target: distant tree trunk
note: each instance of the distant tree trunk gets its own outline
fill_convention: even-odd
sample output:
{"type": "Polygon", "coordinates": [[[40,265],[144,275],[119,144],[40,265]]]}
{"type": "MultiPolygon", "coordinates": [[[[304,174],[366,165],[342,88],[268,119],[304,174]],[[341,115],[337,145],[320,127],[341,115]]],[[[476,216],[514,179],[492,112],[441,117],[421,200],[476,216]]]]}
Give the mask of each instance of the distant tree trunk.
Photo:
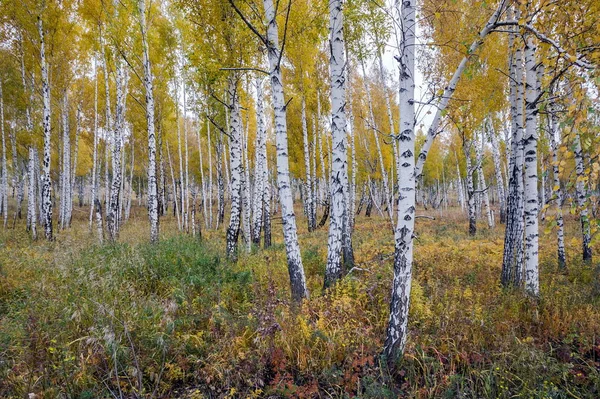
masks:
{"type": "Polygon", "coordinates": [[[103,228],[102,207],[101,203],[100,203],[99,199],[96,199],[94,204],[96,217],[97,234],[98,238],[100,244],[102,244],[104,239],[103,228]]]}
{"type": "Polygon", "coordinates": [[[27,224],[29,228],[33,240],[37,240],[37,228],[36,195],[36,188],[35,165],[37,158],[35,155],[35,150],[33,146],[29,146],[29,156],[28,179],[28,195],[27,197],[28,203],[27,224]]]}
{"type": "Polygon", "coordinates": [[[241,124],[241,134],[242,140],[241,144],[242,148],[242,178],[243,176],[241,195],[242,193],[242,226],[245,245],[246,243],[246,251],[250,254],[252,244],[250,231],[251,229],[251,208],[250,203],[251,183],[249,170],[248,151],[248,143],[249,117],[246,113],[246,125],[241,124]]]}
{"type": "Polygon", "coordinates": [[[476,223],[477,218],[475,206],[475,192],[473,178],[473,169],[471,159],[471,149],[473,142],[465,138],[463,142],[463,149],[466,160],[466,168],[467,172],[466,177],[467,199],[467,206],[469,222],[469,235],[474,236],[477,230],[476,223]]]}
{"type": "Polygon", "coordinates": [[[500,222],[505,224],[506,218],[506,199],[504,189],[504,181],[502,173],[502,162],[500,154],[499,147],[498,139],[493,129],[491,121],[488,121],[488,127],[489,125],[488,133],[491,141],[492,147],[492,154],[494,165],[495,176],[496,182],[496,190],[498,198],[499,203],[500,215],[500,222]]]}
{"type": "Polygon", "coordinates": [[[206,194],[206,182],[204,172],[204,160],[202,152],[201,135],[200,133],[201,127],[200,123],[197,130],[197,137],[199,156],[199,164],[201,183],[202,207],[203,213],[203,217],[205,225],[206,226],[208,222],[207,206],[206,199],[207,201],[206,194]]]}
{"type": "Polygon", "coordinates": [[[60,217],[60,228],[63,229],[69,227],[69,204],[72,200],[71,189],[71,159],[70,134],[69,111],[69,105],[66,91],[63,100],[62,120],[63,122],[63,141],[62,164],[61,180],[60,217]]]}
{"type": "Polygon", "coordinates": [[[210,131],[210,124],[211,123],[207,122],[207,132],[208,144],[207,148],[208,152],[208,163],[209,167],[208,186],[208,196],[209,200],[208,203],[209,207],[208,212],[208,225],[211,229],[213,226],[213,179],[212,148],[212,143],[210,131]]]}
{"type": "Polygon", "coordinates": [[[241,222],[242,200],[241,195],[243,174],[242,167],[242,147],[241,139],[242,131],[238,89],[237,84],[237,76],[232,75],[229,79],[228,90],[229,102],[229,115],[230,121],[229,140],[231,180],[231,207],[230,220],[226,235],[226,251],[227,257],[231,260],[237,260],[237,248],[241,222]]]}
{"type": "Polygon", "coordinates": [[[98,169],[97,171],[98,157],[98,91],[97,68],[97,61],[94,56],[94,119],[93,132],[94,136],[92,162],[91,197],[90,203],[89,226],[90,233],[92,232],[94,211],[98,191],[98,169]]]}
{"type": "Polygon", "coordinates": [[[465,198],[463,188],[463,184],[461,176],[460,166],[459,166],[457,154],[455,153],[457,172],[457,182],[458,200],[462,210],[464,213],[465,207],[465,198]]]}
{"type": "Polygon", "coordinates": [[[476,142],[477,165],[477,169],[479,190],[481,194],[486,211],[486,215],[489,229],[494,227],[494,220],[490,204],[488,186],[487,188],[485,177],[483,170],[483,151],[485,143],[484,135],[483,132],[478,135],[480,138],[479,142],[476,142]]]}
{"type": "Polygon", "coordinates": [[[225,190],[223,178],[222,158],[223,148],[223,134],[221,133],[217,141],[216,154],[216,159],[218,198],[218,208],[217,227],[224,223],[224,217],[225,199],[224,192],[225,190]]]}
{"type": "Polygon", "coordinates": [[[558,158],[558,141],[556,137],[558,132],[558,117],[553,103],[550,106],[550,114],[549,119],[552,157],[553,175],[553,182],[554,186],[552,190],[554,199],[555,199],[556,209],[557,239],[557,250],[558,264],[560,269],[566,269],[566,259],[564,237],[564,224],[562,208],[563,200],[560,179],[560,170],[558,158]]]}
{"type": "Polygon", "coordinates": [[[116,75],[116,104],[114,136],[112,150],[112,165],[113,175],[110,196],[110,212],[107,219],[109,238],[112,242],[118,240],[119,226],[120,194],[122,175],[122,153],[123,138],[125,118],[125,110],[127,90],[127,77],[123,60],[117,60],[116,75]]]}
{"type": "Polygon", "coordinates": [[[257,125],[255,149],[255,170],[254,174],[255,178],[254,196],[253,205],[252,241],[257,247],[260,243],[261,232],[263,224],[263,220],[265,189],[268,186],[266,168],[266,131],[264,114],[263,91],[261,78],[256,78],[256,84],[257,99],[256,110],[256,120],[257,125]]]}
{"type": "MultiPolygon", "coordinates": [[[[263,176],[265,186],[263,191],[263,195],[262,200],[264,209],[263,210],[263,229],[264,233],[263,244],[263,248],[268,249],[271,245],[271,209],[270,205],[271,199],[271,185],[267,165],[266,163],[263,173],[264,173],[264,178],[263,176]]],[[[265,154],[266,152],[266,146],[265,148],[265,154]]]]}
{"type": "Polygon", "coordinates": [[[306,204],[306,208],[308,229],[309,232],[314,231],[316,227],[316,221],[314,217],[314,207],[315,207],[313,195],[311,170],[309,148],[309,143],[306,112],[306,102],[304,96],[302,99],[302,125],[305,171],[306,176],[304,184],[304,191],[305,195],[304,200],[306,204]]]}
{"type": "Polygon", "coordinates": [[[43,116],[44,146],[42,188],[42,205],[44,226],[46,239],[50,241],[53,240],[52,215],[52,184],[50,172],[51,156],[51,120],[50,97],[50,91],[48,75],[48,69],[46,61],[44,34],[43,25],[41,17],[38,17],[38,28],[40,39],[40,55],[42,82],[43,116]]]}
{"type": "Polygon", "coordinates": [[[176,217],[178,225],[178,229],[181,231],[182,227],[181,226],[181,221],[180,217],[179,206],[177,196],[177,190],[175,177],[170,153],[170,149],[168,143],[166,144],[169,166],[170,168],[174,200],[173,198],[174,206],[174,210],[176,217]]]}
{"type": "Polygon", "coordinates": [[[183,129],[184,143],[185,171],[185,178],[182,182],[184,185],[184,189],[182,190],[183,200],[182,199],[184,218],[185,231],[189,234],[189,200],[190,202],[189,193],[190,188],[189,177],[189,149],[188,145],[187,120],[186,86],[184,79],[183,86],[183,129]]]}
{"type": "Polygon", "coordinates": [[[69,218],[68,223],[70,227],[72,219],[73,203],[75,190],[75,186],[77,179],[77,169],[78,161],[79,145],[79,141],[81,130],[81,103],[79,103],[77,108],[76,115],[76,120],[75,139],[72,165],[71,176],[70,188],[71,198],[68,204],[69,208],[69,218]]]}
{"type": "MultiPolygon", "coordinates": [[[[150,241],[155,244],[159,239],[159,223],[158,188],[156,174],[156,140],[155,135],[153,83],[153,78],[149,54],[149,48],[147,38],[147,32],[145,10],[145,0],[139,0],[138,5],[140,16],[140,25],[143,49],[144,77],[144,85],[146,97],[146,118],[148,134],[148,211],[150,223],[150,241]]],[[[133,177],[133,150],[132,153],[132,169],[131,174],[133,177]]]]}
{"type": "Polygon", "coordinates": [[[585,183],[586,178],[583,152],[579,132],[576,132],[574,136],[574,152],[576,168],[577,179],[575,188],[582,232],[582,246],[583,260],[587,262],[592,262],[591,236],[590,221],[587,206],[587,195],[585,183]]]}
{"type": "Polygon", "coordinates": [[[108,218],[110,213],[110,185],[109,162],[110,146],[113,139],[114,141],[114,123],[111,111],[110,91],[109,84],[108,58],[107,60],[104,44],[102,48],[103,52],[103,66],[105,89],[105,116],[104,139],[104,147],[105,157],[104,161],[105,167],[104,173],[105,205],[105,217],[108,218]]]}
{"type": "Polygon", "coordinates": [[[365,66],[363,60],[361,60],[361,65],[363,73],[363,79],[369,110],[371,129],[374,135],[378,157],[383,183],[387,214],[393,227],[394,220],[393,215],[393,209],[390,196],[387,172],[384,164],[382,151],[380,143],[378,128],[375,119],[369,84],[368,85],[365,66]]]}
{"type": "Polygon", "coordinates": [[[5,127],[4,114],[4,105],[2,89],[1,82],[0,84],[0,130],[2,145],[2,165],[1,183],[2,205],[3,225],[5,230],[7,228],[8,214],[8,182],[7,159],[6,153],[5,132],[4,125],[5,127]]]}

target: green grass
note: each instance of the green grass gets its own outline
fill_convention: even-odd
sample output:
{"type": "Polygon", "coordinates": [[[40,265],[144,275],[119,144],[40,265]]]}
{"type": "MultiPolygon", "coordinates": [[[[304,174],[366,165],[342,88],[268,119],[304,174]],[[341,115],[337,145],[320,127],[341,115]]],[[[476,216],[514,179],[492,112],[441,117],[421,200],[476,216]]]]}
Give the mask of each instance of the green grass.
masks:
{"type": "Polygon", "coordinates": [[[354,238],[358,269],[327,293],[321,293],[326,246],[327,229],[306,233],[304,220],[299,222],[302,254],[311,296],[298,310],[290,306],[289,282],[279,226],[274,226],[276,246],[266,251],[255,249],[233,265],[224,259],[224,231],[204,231],[203,241],[177,233],[171,217],[161,221],[161,243],[154,245],[147,243],[147,220],[131,220],[123,227],[120,244],[97,245],[84,220],[75,222],[72,229],[59,233],[55,242],[31,242],[21,225],[0,235],[0,398],[23,398],[34,392],[37,398],[301,397],[424,398],[596,398],[600,396],[600,303],[597,268],[578,261],[577,222],[570,219],[567,244],[569,271],[557,271],[553,233],[541,238],[541,301],[534,303],[515,290],[503,290],[499,283],[503,228],[482,229],[474,239],[467,236],[465,220],[456,212],[435,220],[418,220],[415,259],[415,279],[411,296],[410,333],[405,356],[394,373],[382,367],[379,360],[387,319],[393,244],[387,221],[359,217],[354,238]]]}

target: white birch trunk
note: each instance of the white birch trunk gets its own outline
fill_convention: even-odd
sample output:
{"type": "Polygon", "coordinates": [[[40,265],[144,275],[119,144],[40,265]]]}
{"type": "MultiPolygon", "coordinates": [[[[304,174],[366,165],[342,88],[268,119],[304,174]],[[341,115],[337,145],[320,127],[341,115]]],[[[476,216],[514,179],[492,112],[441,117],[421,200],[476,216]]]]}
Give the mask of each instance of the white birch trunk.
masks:
{"type": "Polygon", "coordinates": [[[154,243],[158,242],[159,238],[159,223],[158,200],[158,187],[156,175],[156,144],[154,116],[153,78],[149,54],[149,48],[147,38],[147,32],[145,10],[145,0],[139,0],[138,5],[140,16],[140,27],[142,36],[143,52],[144,74],[144,85],[146,97],[146,118],[148,134],[148,210],[150,225],[150,241],[154,243]]]}
{"type": "Polygon", "coordinates": [[[414,101],[415,79],[415,2],[411,0],[404,0],[400,11],[400,0],[395,0],[394,9],[399,24],[401,20],[403,42],[398,59],[399,63],[399,93],[400,125],[398,138],[400,162],[400,168],[398,172],[399,192],[397,225],[394,233],[395,237],[394,272],[390,303],[390,313],[384,346],[384,353],[387,358],[388,363],[393,364],[403,352],[405,346],[408,330],[408,315],[412,277],[413,241],[416,201],[415,136],[415,114],[414,101]]]}
{"type": "Polygon", "coordinates": [[[304,199],[307,205],[306,208],[308,227],[309,232],[316,230],[316,221],[314,217],[314,207],[315,207],[313,195],[311,169],[309,147],[309,141],[306,114],[306,102],[304,96],[302,99],[302,121],[303,143],[305,171],[306,177],[304,187],[305,198],[304,199]]]}
{"type": "Polygon", "coordinates": [[[35,155],[35,150],[33,146],[29,146],[29,156],[28,179],[28,195],[27,199],[28,203],[28,213],[27,217],[29,229],[33,240],[37,240],[37,228],[36,195],[35,163],[37,158],[35,155]]]}
{"type": "Polygon", "coordinates": [[[293,301],[300,301],[308,295],[298,239],[290,182],[286,112],[286,106],[284,95],[282,75],[280,67],[281,53],[279,46],[278,29],[274,5],[272,0],[263,0],[266,22],[268,26],[266,40],[270,71],[271,88],[275,118],[275,127],[277,162],[277,182],[281,206],[284,238],[288,263],[292,295],[293,301]]]}
{"type": "Polygon", "coordinates": [[[537,86],[537,71],[535,55],[536,45],[533,37],[529,35],[526,40],[525,51],[526,77],[526,96],[525,100],[526,116],[526,126],[524,140],[524,193],[525,205],[524,209],[525,225],[525,290],[533,296],[539,296],[539,231],[538,220],[539,206],[538,202],[537,143],[538,139],[537,128],[537,118],[538,110],[537,99],[538,95],[537,86]]]}
{"type": "Polygon", "coordinates": [[[262,81],[259,77],[256,80],[256,94],[257,98],[256,107],[256,120],[257,126],[255,148],[255,182],[253,206],[252,241],[255,245],[259,246],[263,220],[264,202],[266,182],[266,130],[264,112],[264,103],[262,81]]]}
{"type": "Polygon", "coordinates": [[[46,60],[44,34],[42,19],[38,16],[38,30],[40,38],[40,55],[42,82],[43,114],[43,118],[42,122],[44,135],[43,156],[43,164],[42,187],[41,193],[42,201],[42,217],[44,224],[45,236],[47,240],[53,240],[52,211],[52,183],[50,174],[51,154],[51,120],[50,97],[50,89],[48,75],[48,68],[46,60]]]}
{"type": "Polygon", "coordinates": [[[112,152],[112,182],[110,190],[110,201],[109,214],[107,218],[107,227],[110,241],[117,241],[119,230],[119,219],[122,172],[122,156],[123,136],[125,120],[125,109],[127,89],[127,77],[123,60],[118,59],[116,70],[116,97],[115,128],[113,133],[112,152]]]}
{"type": "Polygon", "coordinates": [[[566,258],[564,238],[564,224],[562,207],[563,201],[560,179],[560,168],[558,158],[558,142],[557,138],[559,125],[558,122],[558,117],[555,111],[553,104],[550,104],[550,124],[551,146],[552,155],[553,177],[553,182],[554,186],[552,190],[556,206],[556,213],[555,217],[557,226],[557,255],[559,268],[564,269],[566,268],[566,258]]]}
{"type": "MultiPolygon", "coordinates": [[[[519,288],[522,282],[523,260],[524,209],[523,186],[523,153],[524,115],[523,111],[524,99],[522,47],[517,44],[514,53],[511,58],[510,75],[511,129],[512,133],[511,146],[511,156],[509,164],[509,180],[507,204],[507,216],[504,245],[502,273],[501,278],[502,284],[506,286],[511,285],[519,288]]],[[[511,47],[516,40],[516,33],[510,33],[509,40],[511,47]]]]}
{"type": "Polygon", "coordinates": [[[506,200],[504,188],[505,188],[504,181],[502,173],[502,160],[500,154],[499,147],[498,138],[493,129],[491,121],[488,121],[489,130],[488,131],[492,146],[492,154],[493,158],[495,175],[496,183],[496,190],[498,198],[500,213],[500,222],[505,224],[506,216],[506,200]]]}
{"type": "Polygon", "coordinates": [[[69,215],[68,205],[71,200],[71,194],[70,190],[71,184],[71,161],[70,157],[71,153],[70,140],[69,106],[67,95],[65,92],[63,100],[62,120],[63,122],[63,143],[62,162],[61,185],[61,197],[60,210],[61,208],[60,217],[61,221],[60,225],[61,229],[67,228],[69,223],[68,219],[69,215]]]}
{"type": "Polygon", "coordinates": [[[576,132],[574,136],[574,152],[577,178],[575,187],[576,191],[577,205],[579,209],[580,222],[582,231],[582,248],[583,260],[587,262],[592,262],[591,235],[590,220],[587,205],[587,197],[585,169],[583,152],[579,132],[576,132]]]}
{"type": "Polygon", "coordinates": [[[242,130],[239,100],[237,90],[237,77],[230,75],[228,89],[228,94],[230,103],[229,108],[229,140],[231,179],[231,205],[230,220],[226,235],[226,253],[228,258],[232,260],[237,260],[237,248],[241,222],[242,202],[242,181],[243,177],[242,164],[242,130]]]}
{"type": "Polygon", "coordinates": [[[345,70],[346,64],[344,50],[343,23],[342,0],[331,0],[329,4],[330,14],[330,51],[331,100],[332,108],[331,125],[332,139],[330,192],[331,203],[330,220],[328,239],[328,252],[324,284],[326,288],[330,286],[343,276],[341,253],[344,240],[345,220],[347,213],[348,198],[347,194],[348,186],[346,124],[346,117],[344,108],[346,104],[345,70]]]}
{"type": "Polygon", "coordinates": [[[489,229],[494,227],[494,220],[490,204],[489,193],[486,183],[485,177],[483,169],[483,153],[485,141],[484,134],[482,131],[479,135],[479,141],[476,145],[476,149],[478,166],[477,165],[478,182],[480,189],[481,194],[485,208],[488,225],[489,229]]]}

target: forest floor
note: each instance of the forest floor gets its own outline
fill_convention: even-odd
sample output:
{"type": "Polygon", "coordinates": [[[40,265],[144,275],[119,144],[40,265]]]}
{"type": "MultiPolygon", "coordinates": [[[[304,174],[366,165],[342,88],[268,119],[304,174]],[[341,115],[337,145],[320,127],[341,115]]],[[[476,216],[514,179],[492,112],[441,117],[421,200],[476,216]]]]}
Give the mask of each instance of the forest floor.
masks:
{"type": "Polygon", "coordinates": [[[87,232],[87,208],[76,208],[73,228],[58,233],[56,242],[30,241],[21,220],[15,228],[0,232],[0,397],[5,398],[234,398],[283,397],[316,398],[600,398],[600,283],[595,264],[582,264],[577,220],[567,219],[568,271],[557,270],[555,232],[542,227],[540,252],[541,298],[535,303],[514,290],[503,289],[499,283],[502,256],[504,225],[490,230],[480,220],[476,237],[468,237],[466,217],[458,210],[421,212],[437,219],[418,219],[407,351],[394,373],[381,366],[379,355],[385,334],[392,270],[393,242],[390,224],[378,216],[357,218],[354,239],[357,267],[332,290],[322,293],[327,228],[307,234],[305,219],[299,219],[301,250],[311,296],[299,309],[289,306],[290,291],[280,221],[274,219],[272,248],[241,256],[236,265],[224,260],[224,229],[203,232],[203,240],[178,234],[173,215],[161,219],[161,243],[148,244],[149,227],[144,208],[134,208],[134,217],[123,226],[118,244],[101,245],[87,232]]]}

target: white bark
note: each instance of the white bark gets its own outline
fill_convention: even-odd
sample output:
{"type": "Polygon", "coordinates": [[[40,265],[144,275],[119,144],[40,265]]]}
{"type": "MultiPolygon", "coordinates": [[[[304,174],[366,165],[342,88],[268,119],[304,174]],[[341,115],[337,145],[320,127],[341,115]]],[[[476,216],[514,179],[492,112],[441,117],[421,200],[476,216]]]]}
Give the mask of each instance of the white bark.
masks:
{"type": "Polygon", "coordinates": [[[139,0],[138,5],[140,16],[140,27],[142,36],[143,52],[144,74],[144,85],[146,97],[146,117],[148,136],[148,209],[150,224],[150,241],[154,243],[158,242],[159,236],[158,188],[156,176],[156,143],[154,117],[153,75],[152,74],[147,37],[147,32],[145,10],[145,0],[139,0]]]}
{"type": "Polygon", "coordinates": [[[308,227],[309,232],[315,230],[316,226],[316,221],[314,215],[314,207],[315,207],[313,195],[311,169],[309,146],[309,141],[306,114],[306,102],[304,96],[302,99],[302,121],[303,143],[305,171],[306,176],[304,184],[304,199],[306,204],[306,208],[308,227]]]}
{"type": "Polygon", "coordinates": [[[557,226],[557,250],[558,264],[561,269],[566,268],[566,259],[564,237],[564,224],[562,207],[563,199],[560,180],[560,168],[558,158],[558,142],[557,137],[559,126],[558,121],[558,117],[555,111],[553,104],[550,104],[550,127],[551,145],[553,172],[553,182],[554,186],[552,190],[556,206],[556,213],[555,217],[557,226]]]}
{"type": "Polygon", "coordinates": [[[71,185],[71,161],[70,157],[71,153],[70,140],[69,105],[67,95],[65,92],[63,100],[62,120],[63,136],[62,168],[61,177],[61,187],[60,210],[60,228],[63,229],[67,228],[69,224],[69,205],[72,196],[70,191],[71,185]]]}
{"type": "Polygon", "coordinates": [[[528,36],[526,41],[525,50],[526,76],[526,96],[525,100],[526,116],[526,126],[524,140],[524,193],[525,205],[524,209],[525,225],[525,289],[530,295],[539,296],[539,242],[539,233],[538,220],[539,206],[538,202],[537,143],[538,139],[537,128],[537,118],[538,110],[537,99],[538,95],[536,79],[537,75],[535,54],[536,50],[536,45],[532,36],[528,36]]]}
{"type": "Polygon", "coordinates": [[[237,77],[231,76],[229,79],[228,94],[230,103],[229,108],[229,141],[231,180],[230,184],[231,190],[231,205],[230,220],[226,235],[226,253],[228,258],[232,260],[237,260],[237,250],[238,240],[241,222],[242,200],[241,196],[242,192],[242,181],[243,177],[242,164],[242,131],[238,89],[237,86],[237,77]]]}
{"type": "Polygon", "coordinates": [[[583,260],[591,262],[592,258],[591,239],[591,232],[589,216],[587,205],[587,197],[585,169],[583,153],[579,132],[576,132],[574,136],[574,152],[577,178],[575,187],[576,191],[577,205],[579,209],[580,222],[582,231],[582,248],[583,260]]]}
{"type": "MultiPolygon", "coordinates": [[[[522,282],[523,260],[524,209],[523,186],[523,133],[524,127],[523,98],[524,94],[522,48],[518,44],[511,58],[510,75],[511,129],[512,133],[511,146],[511,156],[509,164],[509,182],[507,204],[507,215],[504,245],[503,264],[501,280],[504,285],[512,285],[519,288],[522,282]]],[[[510,33],[509,40],[511,46],[515,42],[516,34],[510,33]]]]}
{"type": "Polygon", "coordinates": [[[256,120],[257,126],[255,148],[255,170],[254,174],[255,178],[255,182],[253,206],[252,241],[257,247],[260,243],[260,239],[263,223],[263,219],[265,188],[268,185],[266,181],[266,130],[264,114],[264,103],[262,83],[262,79],[256,78],[256,94],[257,98],[256,107],[256,120]]]}
{"type": "Polygon", "coordinates": [[[268,27],[266,40],[270,71],[271,88],[275,118],[275,127],[277,162],[277,182],[281,206],[284,238],[286,249],[292,294],[292,298],[296,301],[300,301],[308,295],[298,239],[290,182],[286,112],[286,106],[284,95],[282,75],[280,67],[281,55],[281,50],[279,46],[278,29],[274,5],[272,0],[264,0],[263,3],[268,27]]]}
{"type": "Polygon", "coordinates": [[[36,189],[35,167],[35,163],[37,158],[35,155],[35,150],[33,146],[29,146],[29,151],[28,181],[28,195],[27,199],[28,203],[28,210],[27,219],[29,228],[33,240],[37,240],[37,234],[36,189]]]}
{"type": "Polygon", "coordinates": [[[485,141],[483,131],[479,135],[479,142],[476,143],[477,163],[478,161],[477,169],[479,190],[481,194],[485,208],[488,225],[489,229],[494,227],[494,220],[490,204],[488,186],[487,187],[483,167],[483,152],[485,141]]]}
{"type": "Polygon", "coordinates": [[[398,140],[398,148],[400,159],[400,167],[398,171],[399,192],[397,225],[395,231],[394,273],[390,303],[390,313],[384,347],[384,353],[391,364],[403,353],[407,337],[408,315],[412,277],[413,241],[416,199],[415,130],[415,113],[414,102],[415,80],[415,2],[411,0],[403,0],[401,13],[399,1],[395,0],[394,9],[399,23],[401,17],[402,34],[403,40],[399,58],[399,94],[400,124],[398,140]]]}
{"type": "Polygon", "coordinates": [[[114,241],[118,238],[119,228],[120,195],[122,176],[122,155],[123,137],[125,121],[125,110],[127,90],[127,77],[125,67],[123,60],[118,59],[116,69],[116,97],[115,128],[113,133],[112,152],[112,170],[113,174],[110,192],[110,201],[109,214],[107,218],[107,227],[110,240],[114,241]]]}
{"type": "Polygon", "coordinates": [[[52,217],[52,201],[51,197],[52,191],[52,185],[50,173],[51,153],[51,119],[50,96],[50,91],[48,75],[48,69],[45,52],[45,46],[43,24],[40,16],[38,19],[38,30],[40,38],[40,55],[42,82],[43,114],[43,118],[42,122],[44,135],[43,156],[43,165],[42,188],[41,192],[42,198],[42,216],[44,224],[45,236],[47,240],[53,240],[52,217]]]}
{"type": "Polygon", "coordinates": [[[494,165],[495,176],[496,182],[496,190],[498,198],[499,203],[500,215],[500,219],[501,223],[505,223],[506,211],[506,200],[504,188],[505,188],[504,181],[502,173],[502,160],[500,155],[498,138],[493,129],[491,121],[488,121],[488,127],[489,125],[488,133],[491,141],[492,147],[492,154],[494,165]]]}
{"type": "Polygon", "coordinates": [[[342,274],[341,254],[345,231],[347,227],[345,219],[348,213],[348,180],[347,159],[346,116],[344,108],[346,104],[345,69],[346,65],[344,49],[342,0],[331,0],[329,4],[330,14],[330,62],[332,118],[331,123],[332,140],[331,163],[330,194],[331,202],[330,221],[328,239],[328,252],[325,276],[325,287],[328,287],[341,278],[342,274]]]}

